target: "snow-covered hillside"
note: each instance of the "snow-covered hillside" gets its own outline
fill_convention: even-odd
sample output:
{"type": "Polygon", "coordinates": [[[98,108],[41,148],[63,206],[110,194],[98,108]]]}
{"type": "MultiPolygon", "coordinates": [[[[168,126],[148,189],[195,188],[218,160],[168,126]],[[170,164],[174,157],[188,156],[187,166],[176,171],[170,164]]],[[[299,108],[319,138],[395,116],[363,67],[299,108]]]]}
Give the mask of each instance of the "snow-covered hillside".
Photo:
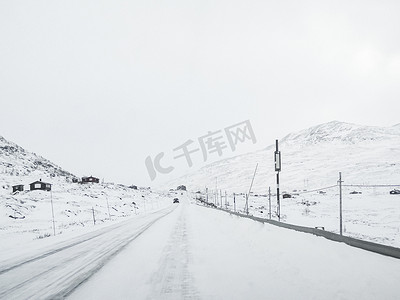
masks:
{"type": "MultiPolygon", "coordinates": [[[[400,184],[400,124],[390,127],[382,127],[364,126],[334,121],[289,134],[279,141],[279,145],[282,155],[281,190],[287,191],[319,188],[328,185],[335,185],[338,179],[338,173],[342,172],[345,182],[349,184],[400,184]]],[[[209,165],[170,182],[169,185],[186,184],[191,190],[208,188],[212,190],[216,188],[233,192],[247,192],[257,163],[259,164],[253,188],[254,192],[265,194],[269,186],[274,187],[276,180],[274,168],[274,161],[275,141],[271,141],[271,146],[259,151],[223,160],[209,165]]]]}
{"type": "MultiPolygon", "coordinates": [[[[282,155],[282,169],[280,176],[280,193],[290,193],[292,198],[281,199],[281,222],[313,227],[324,227],[327,231],[339,232],[339,188],[337,184],[339,172],[342,172],[343,188],[343,230],[346,235],[393,246],[400,247],[400,218],[398,212],[400,208],[400,195],[390,195],[389,191],[395,188],[400,189],[400,124],[390,127],[381,127],[363,126],[334,121],[290,134],[281,139],[279,145],[282,155]]],[[[203,197],[217,205],[234,211],[233,192],[236,192],[236,211],[245,212],[245,195],[248,191],[256,164],[259,164],[249,202],[249,214],[267,218],[269,210],[268,190],[271,186],[272,198],[271,218],[277,220],[276,181],[276,174],[274,170],[274,159],[275,143],[263,150],[216,162],[186,176],[173,181],[169,185],[184,184],[193,191],[199,190],[203,192],[203,197]],[[224,196],[227,190],[227,199],[219,197],[221,191],[224,196]],[[208,195],[205,194],[205,187],[208,187],[208,195]],[[217,186],[218,196],[214,193],[217,186]]]]}
{"type": "Polygon", "coordinates": [[[42,157],[26,150],[0,136],[0,179],[2,183],[7,180],[6,184],[21,184],[21,176],[40,177],[63,177],[66,179],[71,179],[74,175],[42,157]]]}
{"type": "Polygon", "coordinates": [[[87,184],[73,183],[72,179],[76,176],[40,156],[25,150],[21,147],[0,137],[0,241],[7,241],[8,245],[34,239],[40,239],[54,234],[54,229],[57,234],[86,227],[93,227],[95,220],[97,225],[120,220],[123,217],[145,214],[171,204],[171,195],[155,192],[145,188],[134,189],[123,185],[111,183],[87,184]],[[52,192],[39,190],[29,191],[29,184],[38,180],[52,184],[52,192]],[[12,186],[23,184],[25,190],[13,193],[12,186]],[[52,203],[53,203],[55,225],[53,229],[52,203]]]}

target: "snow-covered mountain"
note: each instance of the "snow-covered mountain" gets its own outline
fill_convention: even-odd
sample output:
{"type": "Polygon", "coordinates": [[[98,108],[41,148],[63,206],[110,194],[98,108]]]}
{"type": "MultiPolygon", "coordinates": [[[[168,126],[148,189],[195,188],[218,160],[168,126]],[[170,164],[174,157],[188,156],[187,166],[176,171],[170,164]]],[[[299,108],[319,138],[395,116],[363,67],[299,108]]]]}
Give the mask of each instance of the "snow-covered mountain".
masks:
{"type": "Polygon", "coordinates": [[[398,137],[400,133],[400,123],[391,127],[381,127],[365,126],[335,121],[319,125],[294,133],[289,134],[282,139],[281,143],[284,143],[292,145],[307,145],[327,143],[331,143],[354,144],[371,141],[380,141],[389,140],[394,137],[398,137]]]}
{"type": "Polygon", "coordinates": [[[63,180],[70,179],[76,176],[65,170],[46,159],[34,153],[27,151],[13,142],[8,141],[0,135],[0,179],[3,184],[20,184],[23,178],[38,180],[40,178],[49,178],[62,177],[63,180]]]}
{"type": "MultiPolygon", "coordinates": [[[[343,180],[348,184],[400,184],[400,124],[389,127],[364,126],[336,121],[334,121],[289,134],[279,141],[279,145],[282,155],[282,170],[280,174],[281,188],[288,191],[318,188],[328,185],[335,185],[338,179],[338,173],[342,172],[343,180]]],[[[269,186],[275,188],[276,177],[274,169],[274,160],[275,142],[271,145],[262,150],[219,161],[172,181],[169,185],[185,184],[191,189],[216,188],[233,192],[247,192],[257,163],[259,164],[253,190],[259,193],[266,193],[269,186]]]]}

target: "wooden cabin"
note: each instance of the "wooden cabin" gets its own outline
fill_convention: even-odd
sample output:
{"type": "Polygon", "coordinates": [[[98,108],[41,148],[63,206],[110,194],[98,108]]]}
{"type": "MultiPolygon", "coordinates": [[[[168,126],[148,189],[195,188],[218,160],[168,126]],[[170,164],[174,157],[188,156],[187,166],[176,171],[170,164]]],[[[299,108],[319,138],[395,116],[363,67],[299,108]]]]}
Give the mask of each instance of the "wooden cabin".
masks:
{"type": "Polygon", "coordinates": [[[24,185],[14,185],[13,187],[12,185],[13,193],[17,191],[24,191],[24,185]]]}
{"type": "Polygon", "coordinates": [[[88,177],[82,177],[82,183],[99,183],[99,178],[93,177],[94,176],[90,176],[88,177]]]}
{"type": "Polygon", "coordinates": [[[30,190],[41,190],[50,191],[52,185],[49,183],[42,182],[41,180],[37,181],[36,181],[30,184],[30,190]]]}

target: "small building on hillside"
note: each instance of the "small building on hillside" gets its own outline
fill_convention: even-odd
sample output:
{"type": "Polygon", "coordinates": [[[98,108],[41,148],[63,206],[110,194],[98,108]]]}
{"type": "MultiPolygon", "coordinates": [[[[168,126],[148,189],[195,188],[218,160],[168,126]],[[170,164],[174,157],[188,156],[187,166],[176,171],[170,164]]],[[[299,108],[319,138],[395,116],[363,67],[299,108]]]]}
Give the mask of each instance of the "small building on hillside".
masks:
{"type": "Polygon", "coordinates": [[[38,181],[36,181],[30,184],[30,190],[40,190],[51,191],[51,186],[53,186],[49,183],[42,182],[41,179],[38,181]]]}
{"type": "Polygon", "coordinates": [[[21,185],[16,185],[12,186],[13,192],[13,193],[19,191],[24,191],[24,185],[19,184],[21,185]]]}
{"type": "Polygon", "coordinates": [[[82,177],[82,183],[99,183],[99,178],[93,177],[94,176],[90,176],[88,177],[82,177]]]}
{"type": "Polygon", "coordinates": [[[186,191],[186,186],[185,185],[181,185],[179,186],[178,186],[176,190],[179,190],[186,191]]]}

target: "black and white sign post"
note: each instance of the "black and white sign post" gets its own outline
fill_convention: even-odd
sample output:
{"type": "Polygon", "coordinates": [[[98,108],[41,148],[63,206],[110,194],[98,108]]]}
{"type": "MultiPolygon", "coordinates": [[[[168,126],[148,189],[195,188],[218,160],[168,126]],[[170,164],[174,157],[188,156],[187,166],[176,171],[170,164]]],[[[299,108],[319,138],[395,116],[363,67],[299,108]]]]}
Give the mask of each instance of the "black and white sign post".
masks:
{"type": "Polygon", "coordinates": [[[278,221],[280,221],[281,212],[280,211],[280,196],[279,177],[279,173],[281,170],[281,154],[279,150],[278,149],[278,140],[276,140],[276,149],[274,157],[275,157],[275,170],[277,173],[277,211],[278,221]]]}

